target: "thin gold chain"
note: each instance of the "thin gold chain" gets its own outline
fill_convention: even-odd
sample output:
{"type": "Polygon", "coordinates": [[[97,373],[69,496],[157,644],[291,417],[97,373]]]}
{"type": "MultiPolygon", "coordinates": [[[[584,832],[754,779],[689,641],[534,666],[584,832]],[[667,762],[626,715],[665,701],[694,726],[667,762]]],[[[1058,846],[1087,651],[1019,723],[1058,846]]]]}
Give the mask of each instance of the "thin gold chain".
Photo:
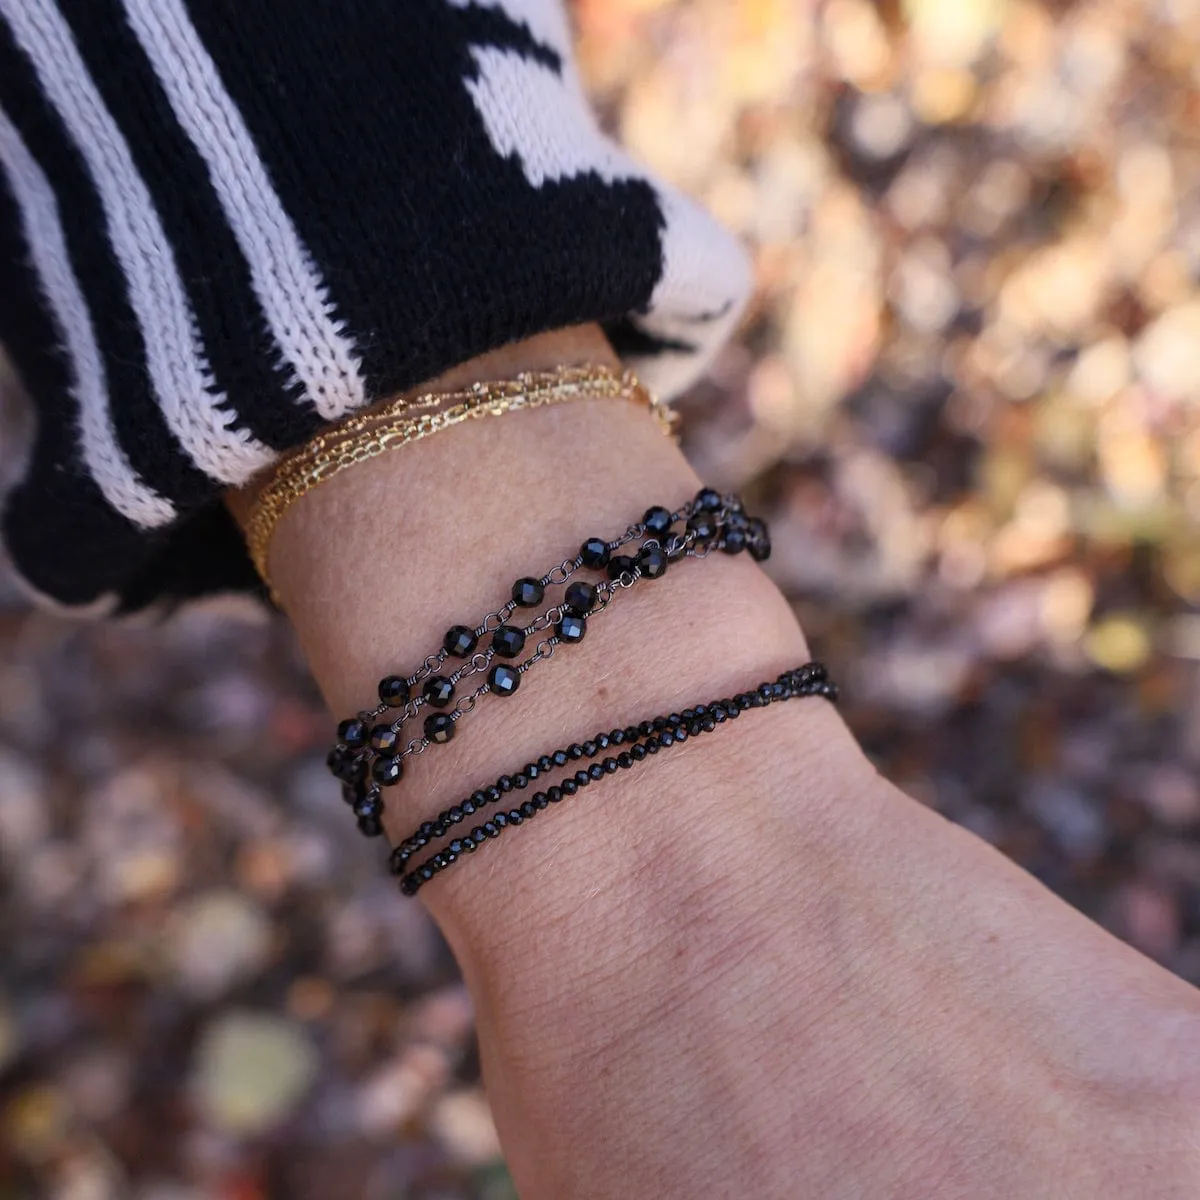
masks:
{"type": "Polygon", "coordinates": [[[246,523],[246,538],[250,554],[261,577],[270,585],[267,570],[268,550],[276,525],[288,508],[311,490],[350,467],[469,420],[587,398],[618,398],[644,404],[666,432],[670,433],[675,415],[645,389],[631,372],[618,373],[607,367],[594,365],[518,375],[514,379],[479,383],[458,391],[426,393],[411,399],[400,398],[369,412],[358,414],[321,434],[281,461],[257,498],[246,523]]]}

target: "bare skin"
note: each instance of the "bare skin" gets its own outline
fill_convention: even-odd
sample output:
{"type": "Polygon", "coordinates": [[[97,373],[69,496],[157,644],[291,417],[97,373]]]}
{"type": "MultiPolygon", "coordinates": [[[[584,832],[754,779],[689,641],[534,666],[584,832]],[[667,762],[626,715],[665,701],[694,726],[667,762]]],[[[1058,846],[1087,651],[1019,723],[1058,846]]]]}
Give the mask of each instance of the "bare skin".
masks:
{"type": "MultiPolygon", "coordinates": [[[[1193,1198],[1200,1195],[1200,993],[1087,921],[984,843],[902,794],[872,771],[832,707],[809,699],[758,712],[579,797],[458,864],[420,894],[453,946],[475,1001],[485,1077],[510,1169],[524,1200],[625,1197],[887,1198],[1193,1198]]],[[[503,599],[512,580],[570,555],[586,536],[619,530],[651,503],[681,503],[699,484],[676,448],[633,406],[599,399],[468,424],[355,468],[301,500],[281,521],[271,551],[272,576],[334,713],[369,703],[380,675],[421,660],[450,624],[471,620],[503,599]]],[[[564,742],[747,687],[807,658],[805,640],[784,597],[747,557],[684,564],[611,606],[580,645],[540,666],[512,700],[482,703],[452,744],[421,756],[389,798],[388,831],[394,839],[472,789],[564,742]]],[[[535,338],[464,365],[434,386],[571,362],[612,360],[600,332],[589,327],[535,338]]]]}

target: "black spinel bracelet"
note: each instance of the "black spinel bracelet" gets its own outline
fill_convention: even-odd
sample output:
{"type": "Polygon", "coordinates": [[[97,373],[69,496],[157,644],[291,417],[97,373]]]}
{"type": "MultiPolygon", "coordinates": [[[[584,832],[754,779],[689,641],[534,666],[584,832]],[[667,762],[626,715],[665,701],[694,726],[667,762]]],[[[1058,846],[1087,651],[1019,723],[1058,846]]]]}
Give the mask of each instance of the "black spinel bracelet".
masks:
{"type": "Polygon", "coordinates": [[[803,696],[821,696],[835,703],[839,693],[822,663],[810,662],[750,691],[604,733],[543,756],[510,775],[502,775],[493,785],[481,789],[422,825],[392,851],[389,868],[400,877],[400,890],[409,897],[465,854],[473,853],[480,845],[595,782],[662,751],[708,732],[746,711],[803,696]],[[619,747],[618,752],[562,776],[557,784],[538,791],[516,806],[505,810],[500,804],[510,792],[526,790],[533,781],[585,759],[596,760],[604,751],[619,747]],[[454,826],[492,806],[501,808],[488,819],[476,825],[410,871],[406,869],[410,859],[431,842],[447,835],[454,826]]]}

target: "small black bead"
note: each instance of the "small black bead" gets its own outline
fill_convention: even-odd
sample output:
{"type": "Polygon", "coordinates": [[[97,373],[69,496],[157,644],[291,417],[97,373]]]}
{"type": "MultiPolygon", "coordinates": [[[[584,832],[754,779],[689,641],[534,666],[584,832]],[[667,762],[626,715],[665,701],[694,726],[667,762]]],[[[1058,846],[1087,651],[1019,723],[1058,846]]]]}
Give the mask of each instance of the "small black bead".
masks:
{"type": "Polygon", "coordinates": [[[592,584],[583,580],[577,580],[568,586],[564,594],[563,603],[564,611],[579,616],[584,616],[588,615],[596,603],[597,595],[597,588],[592,584]]]}
{"type": "Polygon", "coordinates": [[[357,823],[358,829],[364,836],[371,837],[377,837],[382,835],[383,831],[383,827],[381,822],[378,817],[366,816],[358,818],[357,823]]]}
{"type": "Polygon", "coordinates": [[[542,755],[537,761],[537,765],[540,771],[545,772],[549,772],[554,765],[554,761],[550,755],[542,755]]]}
{"type": "Polygon", "coordinates": [[[712,707],[711,712],[712,717],[716,724],[724,723],[727,719],[727,715],[723,705],[717,704],[712,707]]]}
{"type": "Polygon", "coordinates": [[[435,839],[443,837],[448,831],[447,823],[439,819],[434,822],[433,837],[435,839]]]}
{"type": "Polygon", "coordinates": [[[545,591],[544,586],[536,579],[529,577],[523,577],[514,583],[511,592],[512,601],[519,607],[526,608],[535,607],[543,602],[545,591]]]}
{"type": "Polygon", "coordinates": [[[523,774],[527,776],[530,781],[534,780],[540,775],[541,771],[537,763],[527,763],[523,770],[523,774]]]}
{"type": "Polygon", "coordinates": [[[682,723],[690,723],[695,717],[697,715],[695,710],[691,708],[685,708],[680,715],[682,723]]]}
{"type": "Polygon", "coordinates": [[[366,756],[360,752],[346,760],[338,776],[343,782],[354,784],[360,783],[366,779],[368,770],[368,761],[366,756]]]}
{"type": "Polygon", "coordinates": [[[411,897],[415,895],[419,889],[419,885],[414,875],[406,875],[401,880],[399,886],[401,893],[406,896],[411,897]]]}
{"type": "Polygon", "coordinates": [[[525,801],[520,806],[520,812],[523,818],[529,819],[536,815],[537,809],[531,801],[525,801]]]}
{"type": "Polygon", "coordinates": [[[507,775],[503,775],[497,780],[497,785],[502,793],[507,793],[511,791],[513,787],[513,780],[511,776],[507,775]]]}
{"type": "Polygon", "coordinates": [[[460,823],[464,817],[464,808],[461,806],[454,806],[447,810],[446,819],[451,825],[460,823]]]}
{"type": "Polygon", "coordinates": [[[562,792],[563,796],[570,797],[575,795],[578,790],[578,782],[573,778],[566,778],[558,785],[562,792]]]}
{"type": "Polygon", "coordinates": [[[342,789],[342,795],[343,799],[347,804],[352,805],[356,804],[363,796],[364,792],[361,784],[343,784],[342,789]]]}
{"type": "Polygon", "coordinates": [[[431,713],[425,720],[423,726],[424,735],[432,744],[447,744],[454,736],[455,730],[455,722],[447,713],[431,713]]]}
{"type": "Polygon", "coordinates": [[[492,838],[499,836],[500,829],[493,820],[489,820],[482,825],[482,829],[487,837],[492,838]]]}
{"type": "Polygon", "coordinates": [[[589,758],[594,757],[597,752],[598,747],[595,741],[589,740],[584,743],[582,748],[583,752],[583,756],[589,758]]]}
{"type": "Polygon", "coordinates": [[[384,678],[378,685],[378,694],[381,702],[390,707],[402,707],[408,702],[411,693],[410,684],[402,677],[393,675],[384,678]]]}
{"type": "Polygon", "coordinates": [[[487,790],[487,798],[492,803],[498,802],[501,797],[501,793],[499,789],[496,785],[491,785],[487,790]]]}
{"type": "Polygon", "coordinates": [[[587,770],[588,777],[593,780],[598,780],[602,778],[605,772],[604,766],[600,763],[593,763],[587,770]]]}
{"type": "MultiPolygon", "coordinates": [[[[675,735],[671,730],[664,730],[658,737],[658,744],[665,748],[672,746],[676,740],[675,735]]],[[[648,740],[647,744],[647,748],[654,752],[653,748],[654,738],[648,740]]]]}
{"type": "Polygon", "coordinates": [[[454,839],[449,843],[448,848],[451,851],[456,854],[461,853],[463,848],[463,843],[461,839],[454,839]]]}
{"type": "Polygon", "coordinates": [[[608,748],[610,744],[610,739],[608,735],[604,733],[600,733],[595,740],[595,743],[598,750],[603,750],[608,748]]]}
{"type": "Polygon", "coordinates": [[[537,810],[543,810],[548,806],[549,802],[546,792],[536,792],[530,801],[537,810]]]}
{"type": "Polygon", "coordinates": [[[674,731],[674,740],[676,744],[682,743],[686,741],[690,735],[690,731],[687,727],[681,726],[674,731]]]}
{"type": "Polygon", "coordinates": [[[740,711],[746,711],[755,705],[753,699],[750,693],[741,693],[736,698],[737,705],[740,711]]]}
{"type": "Polygon", "coordinates": [[[698,720],[701,728],[704,732],[710,732],[714,730],[716,726],[716,721],[710,712],[698,720]]]}
{"type": "Polygon", "coordinates": [[[632,573],[636,566],[636,562],[633,557],[626,555],[614,555],[610,560],[607,567],[607,575],[610,580],[618,580],[622,575],[632,573]]]}
{"type": "Polygon", "coordinates": [[[376,758],[372,764],[371,773],[374,780],[384,786],[391,786],[399,782],[403,773],[402,761],[398,758],[389,757],[387,758],[376,758]]]}
{"type": "Polygon", "coordinates": [[[513,785],[518,790],[523,790],[529,785],[529,777],[523,772],[519,772],[513,776],[513,785]]]}
{"type": "Polygon", "coordinates": [[[721,543],[721,548],[726,554],[735,555],[746,549],[748,542],[744,531],[736,529],[727,529],[721,543]]]}
{"type": "Polygon", "coordinates": [[[583,640],[587,630],[587,622],[585,617],[570,613],[564,613],[560,621],[556,624],[554,632],[563,643],[574,644],[583,640]]]}
{"type": "Polygon", "coordinates": [[[663,745],[670,745],[670,742],[664,742],[662,739],[671,735],[668,734],[650,736],[645,743],[645,748],[648,754],[656,754],[663,745]]]}
{"type": "Polygon", "coordinates": [[[564,793],[560,786],[551,786],[546,793],[547,800],[551,803],[556,803],[562,800],[564,793]]]}
{"type": "Polygon", "coordinates": [[[471,794],[470,800],[476,809],[484,807],[488,804],[489,798],[487,794],[482,788],[471,794]]]}
{"type": "Polygon", "coordinates": [[[449,704],[455,694],[455,684],[446,676],[435,675],[426,680],[422,688],[422,693],[427,703],[432,707],[443,708],[449,704]]]}
{"type": "Polygon", "coordinates": [[[487,835],[485,831],[482,827],[478,826],[472,830],[470,837],[470,841],[467,848],[470,849],[472,844],[476,846],[482,843],[486,839],[487,835]]]}
{"type": "Polygon", "coordinates": [[[524,821],[524,816],[520,809],[514,808],[507,813],[507,817],[509,825],[519,825],[524,821]]]}
{"type": "Polygon", "coordinates": [[[634,759],[631,752],[625,751],[617,755],[616,759],[618,766],[624,769],[628,769],[633,765],[634,759]]]}
{"type": "Polygon", "coordinates": [[[575,743],[569,747],[567,752],[570,759],[577,760],[584,757],[584,750],[581,744],[575,743]]]}
{"type": "Polygon", "coordinates": [[[385,757],[391,756],[397,753],[400,743],[400,734],[389,725],[382,724],[374,726],[370,734],[370,745],[380,756],[385,757]]]}
{"type": "Polygon", "coordinates": [[[621,745],[628,739],[625,731],[621,729],[614,729],[608,735],[609,745],[621,745]]]}
{"type": "Polygon", "coordinates": [[[492,822],[498,829],[502,829],[508,825],[508,816],[506,812],[499,812],[492,818],[492,822]]]}
{"type": "Polygon", "coordinates": [[[757,690],[757,694],[763,701],[771,699],[771,690],[773,685],[769,683],[762,683],[757,690]]]}
{"type": "Polygon", "coordinates": [[[574,777],[575,783],[580,787],[586,787],[589,783],[591,778],[587,770],[578,770],[574,777]]]}
{"type": "Polygon", "coordinates": [[[378,791],[369,791],[353,806],[356,817],[366,817],[377,818],[381,816],[384,807],[382,799],[378,791]]]}
{"type": "Polygon", "coordinates": [[[769,560],[771,553],[771,543],[768,530],[764,522],[758,518],[752,518],[748,524],[748,544],[751,557],[758,562],[763,562],[769,560]]]}
{"type": "MultiPolygon", "coordinates": [[[[624,730],[624,740],[627,742],[632,742],[637,740],[639,736],[638,727],[631,725],[624,730]]],[[[646,733],[650,733],[649,723],[646,723],[646,733]]]]}
{"type": "Polygon", "coordinates": [[[654,535],[661,535],[667,532],[672,524],[672,512],[661,506],[653,506],[647,510],[643,517],[642,522],[648,533],[654,535]]]}
{"type": "Polygon", "coordinates": [[[746,532],[748,528],[748,519],[736,505],[732,510],[726,512],[723,516],[723,524],[726,531],[733,531],[746,532]]]}
{"type": "Polygon", "coordinates": [[[693,502],[693,506],[696,511],[717,512],[722,508],[724,503],[721,494],[713,488],[705,487],[698,492],[693,502]]]}
{"type": "Polygon", "coordinates": [[[615,774],[619,768],[619,764],[616,758],[611,756],[605,758],[601,765],[604,772],[608,774],[615,774]]]}
{"type": "Polygon", "coordinates": [[[788,689],[786,685],[782,683],[777,682],[770,685],[769,698],[773,701],[781,700],[786,698],[788,694],[788,689]]]}
{"type": "Polygon", "coordinates": [[[553,765],[557,767],[565,766],[571,756],[564,750],[557,750],[552,757],[553,765]]]}
{"type": "Polygon", "coordinates": [[[394,874],[399,874],[410,856],[409,843],[405,842],[394,849],[389,857],[389,870],[394,874]]]}
{"type": "Polygon", "coordinates": [[[427,865],[420,868],[417,873],[423,882],[429,882],[433,877],[436,871],[431,866],[427,865]]]}
{"type": "Polygon", "coordinates": [[[512,625],[501,625],[492,634],[492,647],[496,655],[502,658],[515,658],[525,646],[526,635],[523,629],[512,625]]]}
{"type": "Polygon", "coordinates": [[[368,730],[366,724],[358,718],[351,718],[339,723],[337,731],[339,740],[349,749],[357,749],[365,745],[368,735],[368,730]]]}
{"type": "Polygon", "coordinates": [[[698,511],[687,522],[687,529],[692,532],[699,543],[704,543],[712,540],[716,535],[718,528],[715,518],[708,511],[698,511]]]}
{"type": "Polygon", "coordinates": [[[418,830],[418,835],[427,840],[434,835],[435,823],[428,821],[421,824],[418,830]]]}
{"type": "Polygon", "coordinates": [[[611,556],[611,552],[605,540],[597,537],[592,537],[584,541],[580,548],[579,555],[583,566],[592,569],[599,569],[606,566],[611,556]]]}
{"type": "Polygon", "coordinates": [[[443,642],[443,647],[447,654],[455,658],[465,659],[474,651],[478,643],[478,639],[474,631],[466,626],[456,625],[446,632],[443,642]]]}
{"type": "Polygon", "coordinates": [[[647,755],[647,750],[644,744],[638,743],[631,747],[630,751],[628,752],[634,761],[643,761],[647,755]]]}
{"type": "Polygon", "coordinates": [[[488,675],[488,681],[491,693],[502,698],[513,695],[520,686],[521,676],[519,671],[515,668],[506,664],[498,664],[492,668],[488,675]]]}
{"type": "Polygon", "coordinates": [[[465,816],[475,814],[477,807],[473,801],[469,798],[463,801],[460,806],[461,811],[465,816]]]}

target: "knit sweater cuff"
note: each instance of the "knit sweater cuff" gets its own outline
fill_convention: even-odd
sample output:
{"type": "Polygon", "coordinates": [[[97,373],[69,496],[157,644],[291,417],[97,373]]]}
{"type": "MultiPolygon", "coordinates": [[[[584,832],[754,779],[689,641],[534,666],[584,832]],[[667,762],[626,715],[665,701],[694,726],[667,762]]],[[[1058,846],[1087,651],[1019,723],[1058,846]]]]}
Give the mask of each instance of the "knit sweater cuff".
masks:
{"type": "Polygon", "coordinates": [[[0,0],[0,338],[36,411],[36,437],[2,515],[5,544],[21,575],[43,597],[80,610],[107,611],[256,583],[221,497],[328,423],[498,345],[549,329],[596,320],[651,387],[669,396],[696,378],[738,318],[749,283],[739,247],[688,199],[654,179],[597,130],[572,63],[567,23],[556,0],[296,0],[283,7],[265,0],[0,0]]]}

